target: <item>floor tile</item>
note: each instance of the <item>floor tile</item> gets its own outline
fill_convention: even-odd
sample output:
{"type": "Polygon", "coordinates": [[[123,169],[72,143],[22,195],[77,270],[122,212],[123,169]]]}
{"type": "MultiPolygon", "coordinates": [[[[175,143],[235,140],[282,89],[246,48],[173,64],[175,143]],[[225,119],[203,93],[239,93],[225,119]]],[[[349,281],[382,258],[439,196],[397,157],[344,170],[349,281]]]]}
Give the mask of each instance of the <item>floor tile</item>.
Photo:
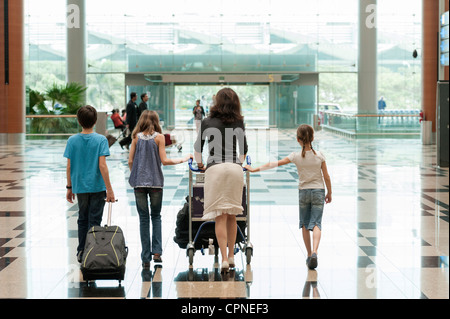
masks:
{"type": "MultiPolygon", "coordinates": [[[[24,145],[0,145],[0,298],[46,298],[55,299],[78,298],[159,299],[209,298],[338,299],[448,299],[449,277],[448,257],[449,253],[448,211],[449,199],[448,168],[436,168],[436,145],[422,145],[419,139],[350,139],[324,132],[316,132],[315,147],[325,153],[333,187],[333,202],[325,206],[322,224],[322,235],[318,253],[319,263],[315,270],[309,270],[305,263],[307,255],[298,220],[298,176],[294,164],[250,176],[250,234],[254,253],[248,266],[243,251],[236,253],[236,268],[232,275],[224,277],[218,272],[219,262],[213,255],[196,250],[193,267],[189,267],[185,249],[181,249],[174,241],[177,214],[184,204],[188,191],[189,176],[186,164],[163,167],[165,182],[162,214],[163,246],[163,264],[157,267],[153,262],[150,270],[141,270],[139,220],[136,209],[134,193],[128,182],[127,152],[116,144],[111,147],[111,155],[107,160],[110,176],[118,202],[114,205],[112,221],[123,229],[129,250],[125,279],[120,286],[113,280],[96,281],[92,286],[85,282],[76,259],[78,205],[65,202],[65,160],[63,155],[66,140],[26,140],[24,145]]],[[[299,148],[295,140],[295,130],[277,130],[267,135],[269,145],[276,146],[276,152],[269,153],[256,146],[257,133],[249,131],[249,151],[254,166],[260,165],[272,158],[281,159],[299,148]]],[[[180,157],[192,151],[192,131],[184,132],[187,136],[181,154],[172,148],[167,151],[169,157],[180,157]]]]}

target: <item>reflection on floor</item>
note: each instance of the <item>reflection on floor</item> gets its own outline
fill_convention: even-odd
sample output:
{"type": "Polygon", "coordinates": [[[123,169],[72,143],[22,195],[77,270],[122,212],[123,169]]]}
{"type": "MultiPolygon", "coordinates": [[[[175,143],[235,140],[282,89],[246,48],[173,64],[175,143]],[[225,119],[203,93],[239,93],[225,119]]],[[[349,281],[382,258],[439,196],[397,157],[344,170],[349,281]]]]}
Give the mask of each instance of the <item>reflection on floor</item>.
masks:
{"type": "MultiPolygon", "coordinates": [[[[125,280],[119,286],[117,281],[106,280],[87,285],[83,280],[75,254],[77,239],[77,205],[65,202],[65,160],[62,156],[66,141],[28,140],[21,146],[0,146],[0,298],[160,298],[164,299],[217,297],[234,298],[449,298],[449,236],[448,213],[449,197],[448,168],[436,168],[436,145],[422,145],[419,140],[386,139],[354,140],[318,131],[314,147],[325,153],[333,185],[333,202],[325,207],[317,270],[308,270],[305,264],[306,252],[298,225],[298,196],[296,167],[291,165],[251,176],[250,191],[251,196],[250,219],[251,241],[254,247],[251,263],[247,266],[245,254],[240,251],[236,254],[236,268],[224,277],[218,272],[219,261],[207,252],[196,251],[193,266],[189,267],[185,249],[181,249],[173,240],[177,215],[188,192],[188,165],[164,167],[165,183],[162,217],[163,225],[163,264],[152,264],[150,271],[141,268],[138,220],[133,191],[128,184],[127,153],[116,144],[111,147],[111,155],[107,160],[115,193],[119,201],[113,208],[113,222],[123,229],[129,250],[125,280]]],[[[286,156],[298,147],[294,130],[248,131],[250,152],[254,165],[286,156]]],[[[186,136],[181,154],[174,148],[168,150],[169,158],[192,152],[193,132],[178,132],[186,136]]]]}

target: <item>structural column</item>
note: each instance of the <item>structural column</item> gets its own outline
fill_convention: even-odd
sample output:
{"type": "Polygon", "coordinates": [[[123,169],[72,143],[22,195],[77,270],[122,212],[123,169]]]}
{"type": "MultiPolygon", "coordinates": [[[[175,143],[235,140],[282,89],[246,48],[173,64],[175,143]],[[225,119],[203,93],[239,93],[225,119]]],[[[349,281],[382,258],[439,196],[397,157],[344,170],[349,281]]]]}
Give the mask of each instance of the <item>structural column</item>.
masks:
{"type": "MultiPolygon", "coordinates": [[[[377,114],[377,9],[377,0],[359,0],[359,38],[358,61],[358,114],[377,114]]],[[[364,270],[360,269],[359,259],[361,258],[363,262],[367,262],[368,257],[358,256],[357,269],[357,298],[375,298],[377,294],[376,282],[377,270],[372,264],[367,264],[364,270]]],[[[370,205],[363,201],[357,200],[357,205],[358,209],[356,218],[357,224],[370,222],[376,224],[377,216],[377,199],[372,196],[370,205]]],[[[358,132],[371,132],[376,125],[377,121],[377,117],[358,117],[357,128],[358,132]]],[[[358,162],[364,162],[369,156],[374,156],[360,146],[356,146],[358,153],[358,162]]],[[[363,180],[357,179],[357,189],[365,188],[363,180]]],[[[376,166],[372,166],[371,169],[376,171],[376,166]]]]}
{"type": "Polygon", "coordinates": [[[377,20],[377,0],[359,0],[359,39],[358,62],[358,114],[373,114],[377,113],[377,28],[376,24],[377,20]]]}
{"type": "Polygon", "coordinates": [[[87,67],[86,58],[87,36],[86,27],[86,9],[85,0],[67,0],[67,58],[67,72],[66,77],[67,83],[75,82],[80,84],[85,87],[86,85],[86,71],[87,67]]]}
{"type": "Polygon", "coordinates": [[[432,131],[436,133],[436,99],[438,75],[438,43],[439,21],[439,0],[422,0],[422,84],[422,109],[424,113],[425,120],[432,121],[432,131]]]}
{"type": "Polygon", "coordinates": [[[25,92],[24,69],[24,11],[23,0],[0,0],[0,84],[0,144],[22,144],[25,137],[25,92]]]}

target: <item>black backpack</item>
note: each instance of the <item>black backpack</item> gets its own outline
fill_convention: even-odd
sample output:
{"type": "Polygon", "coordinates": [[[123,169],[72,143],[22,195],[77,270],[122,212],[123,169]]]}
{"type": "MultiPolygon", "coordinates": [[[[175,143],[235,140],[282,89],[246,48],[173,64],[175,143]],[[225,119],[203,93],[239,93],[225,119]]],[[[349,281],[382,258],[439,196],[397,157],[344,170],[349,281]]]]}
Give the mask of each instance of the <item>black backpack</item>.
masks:
{"type": "MultiPolygon", "coordinates": [[[[80,268],[83,275],[84,280],[88,281],[100,279],[114,279],[119,280],[119,284],[124,279],[126,264],[126,260],[128,253],[128,248],[125,243],[125,239],[122,230],[119,226],[111,226],[105,225],[104,227],[100,226],[93,226],[88,232],[86,236],[86,242],[83,254],[80,268]]],[[[111,211],[111,203],[110,204],[109,217],[111,211]]]]}

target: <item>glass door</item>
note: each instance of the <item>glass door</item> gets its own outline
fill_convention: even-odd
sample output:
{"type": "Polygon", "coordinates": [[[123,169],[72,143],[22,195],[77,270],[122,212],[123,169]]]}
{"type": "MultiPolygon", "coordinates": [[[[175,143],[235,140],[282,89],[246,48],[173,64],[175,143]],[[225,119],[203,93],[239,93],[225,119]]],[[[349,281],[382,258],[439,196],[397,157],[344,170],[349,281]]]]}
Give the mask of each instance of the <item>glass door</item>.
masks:
{"type": "Polygon", "coordinates": [[[249,128],[267,128],[269,124],[269,85],[229,85],[225,86],[217,85],[175,85],[175,128],[194,128],[193,115],[192,111],[198,99],[200,104],[204,109],[207,115],[213,103],[213,97],[222,87],[228,87],[232,89],[238,94],[240,101],[246,127],[249,128]]]}

